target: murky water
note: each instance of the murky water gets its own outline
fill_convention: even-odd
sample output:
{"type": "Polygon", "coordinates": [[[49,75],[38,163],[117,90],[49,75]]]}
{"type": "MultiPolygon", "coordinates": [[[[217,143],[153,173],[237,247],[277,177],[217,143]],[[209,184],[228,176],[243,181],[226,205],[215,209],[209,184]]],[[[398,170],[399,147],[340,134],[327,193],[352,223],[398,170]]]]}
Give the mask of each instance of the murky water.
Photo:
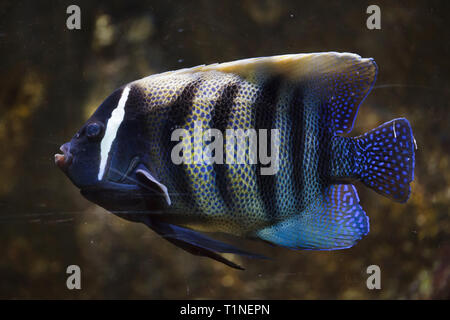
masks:
{"type": "Polygon", "coordinates": [[[200,1],[196,4],[166,1],[110,1],[95,5],[92,1],[81,1],[81,30],[67,30],[66,25],[68,2],[1,1],[0,8],[0,251],[0,298],[267,298],[271,299],[336,298],[449,298],[450,286],[449,242],[450,164],[449,105],[450,97],[449,62],[450,46],[447,13],[439,2],[422,2],[405,6],[391,2],[377,2],[381,10],[381,30],[368,30],[366,24],[368,3],[355,5],[351,2],[248,1],[200,1]],[[125,221],[88,202],[53,163],[53,155],[76,131],[107,95],[124,83],[158,72],[203,64],[256,56],[317,51],[347,51],[374,58],[379,66],[379,75],[375,87],[360,109],[352,135],[357,135],[395,117],[407,117],[411,123],[418,146],[412,196],[407,205],[398,204],[378,195],[361,185],[357,185],[362,204],[371,220],[370,234],[349,250],[327,252],[293,251],[250,241],[246,247],[269,256],[274,260],[264,261],[229,257],[246,266],[247,271],[237,271],[205,258],[194,257],[168,243],[144,226],[125,221]],[[66,286],[66,267],[77,264],[82,270],[82,289],[69,291],[66,286]],[[382,290],[368,290],[366,268],[373,264],[381,268],[382,290]]]}

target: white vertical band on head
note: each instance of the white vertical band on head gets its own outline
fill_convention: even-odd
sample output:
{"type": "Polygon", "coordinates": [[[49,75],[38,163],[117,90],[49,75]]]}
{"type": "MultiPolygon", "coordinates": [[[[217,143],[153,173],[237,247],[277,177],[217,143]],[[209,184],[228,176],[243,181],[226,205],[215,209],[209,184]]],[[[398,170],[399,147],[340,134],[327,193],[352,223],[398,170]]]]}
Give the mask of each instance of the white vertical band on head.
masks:
{"type": "Polygon", "coordinates": [[[98,175],[99,182],[103,177],[105,169],[109,155],[112,145],[115,139],[119,128],[124,118],[125,114],[125,106],[130,89],[127,85],[123,91],[120,99],[116,108],[112,111],[111,116],[106,125],[105,133],[100,145],[100,163],[98,175]]]}

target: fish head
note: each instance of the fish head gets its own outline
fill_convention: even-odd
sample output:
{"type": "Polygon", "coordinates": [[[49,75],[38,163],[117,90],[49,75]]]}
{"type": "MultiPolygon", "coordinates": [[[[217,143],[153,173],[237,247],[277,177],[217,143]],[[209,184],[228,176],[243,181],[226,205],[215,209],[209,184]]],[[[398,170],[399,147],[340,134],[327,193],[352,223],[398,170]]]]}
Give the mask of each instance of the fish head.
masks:
{"type": "Polygon", "coordinates": [[[149,168],[148,158],[149,148],[146,137],[146,128],[145,113],[140,102],[139,90],[129,85],[116,90],[104,101],[70,141],[62,145],[60,149],[64,154],[55,154],[55,163],[68,177],[87,199],[113,212],[132,210],[159,210],[161,205],[169,203],[166,199],[167,188],[156,179],[154,174],[149,168]]]}

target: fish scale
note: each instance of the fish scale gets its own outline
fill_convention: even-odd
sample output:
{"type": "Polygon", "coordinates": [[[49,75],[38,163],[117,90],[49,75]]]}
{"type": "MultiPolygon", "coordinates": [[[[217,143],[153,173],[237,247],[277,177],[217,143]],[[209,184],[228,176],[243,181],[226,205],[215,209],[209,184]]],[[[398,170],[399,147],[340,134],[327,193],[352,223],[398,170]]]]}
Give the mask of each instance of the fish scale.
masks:
{"type": "MultiPolygon", "coordinates": [[[[201,76],[202,81],[197,88],[197,93],[193,100],[185,124],[181,127],[189,131],[191,139],[183,139],[183,145],[186,147],[193,143],[193,154],[188,155],[193,162],[200,162],[196,155],[202,155],[204,145],[199,141],[193,141],[196,137],[195,130],[199,129],[196,125],[200,125],[200,130],[205,130],[210,129],[210,115],[223,90],[223,85],[221,81],[217,81],[215,76],[208,74],[201,76]]],[[[184,164],[182,165],[191,187],[193,200],[196,204],[198,209],[205,215],[218,216],[225,214],[225,205],[218,189],[215,175],[213,173],[213,166],[200,163],[195,163],[191,164],[184,164]]],[[[225,82],[232,81],[231,76],[225,82]]]]}
{"type": "MultiPolygon", "coordinates": [[[[264,211],[259,191],[256,184],[256,171],[254,167],[248,164],[237,164],[223,163],[224,173],[224,177],[226,181],[228,197],[230,201],[228,204],[228,217],[229,223],[222,226],[216,226],[223,230],[232,231],[239,234],[247,231],[246,229],[253,224],[259,225],[265,222],[257,219],[264,211]]],[[[222,119],[226,124],[226,129],[248,129],[253,128],[255,119],[253,111],[251,107],[257,98],[259,91],[255,85],[241,80],[239,86],[240,86],[232,104],[228,107],[232,110],[228,113],[228,119],[222,119]]]]}
{"type": "Polygon", "coordinates": [[[323,129],[320,125],[319,110],[318,102],[314,97],[310,88],[305,89],[304,110],[304,125],[305,139],[303,145],[304,149],[302,165],[303,175],[304,179],[303,184],[304,187],[302,191],[303,197],[302,207],[306,207],[318,197],[324,186],[323,183],[319,163],[320,142],[323,129]]]}
{"type": "Polygon", "coordinates": [[[285,130],[281,130],[280,134],[279,159],[279,169],[276,175],[277,217],[276,215],[277,220],[283,219],[292,214],[297,214],[302,211],[302,190],[298,180],[303,178],[295,174],[295,163],[298,163],[298,158],[303,152],[294,146],[302,145],[303,135],[295,129],[303,127],[303,109],[302,100],[298,100],[298,88],[289,83],[285,82],[278,100],[275,124],[275,128],[285,128],[285,130]]]}
{"type": "MultiPolygon", "coordinates": [[[[185,208],[189,206],[196,209],[190,212],[196,215],[203,215],[208,224],[207,228],[219,231],[248,232],[248,226],[257,227],[259,223],[258,217],[265,214],[256,183],[256,172],[254,167],[247,164],[229,164],[223,163],[225,171],[224,177],[228,183],[228,192],[231,202],[226,205],[223,201],[223,194],[218,190],[217,173],[212,165],[200,164],[180,164],[187,178],[186,182],[189,186],[189,198],[195,199],[188,204],[174,202],[174,214],[177,214],[177,207],[185,208]]],[[[202,130],[210,129],[207,116],[211,114],[218,99],[225,88],[236,82],[236,77],[231,77],[226,74],[204,74],[197,77],[202,80],[201,86],[196,87],[196,95],[200,97],[207,96],[207,100],[194,98],[191,103],[182,105],[187,115],[183,124],[176,127],[187,129],[193,138],[195,121],[202,120],[202,130]],[[215,88],[215,96],[210,95],[211,88],[215,88]],[[222,88],[217,83],[221,83],[222,88]]],[[[254,114],[251,105],[259,93],[254,84],[240,80],[240,87],[234,99],[227,108],[231,109],[228,119],[223,119],[219,116],[216,121],[226,123],[225,129],[246,129],[253,128],[254,114]]],[[[171,111],[167,109],[150,124],[157,128],[154,124],[172,120],[166,115],[171,111]]],[[[172,184],[168,178],[168,190],[179,190],[176,181],[180,181],[177,176],[170,174],[176,182],[172,184]]],[[[166,92],[174,91],[180,87],[175,81],[168,85],[172,90],[166,88],[166,92]]],[[[141,87],[152,88],[158,92],[160,90],[158,86],[153,86],[152,82],[148,81],[141,87]]],[[[168,149],[163,156],[161,151],[154,153],[156,158],[161,159],[168,158],[168,149]]],[[[194,153],[200,154],[205,145],[194,144],[194,153]]],[[[163,95],[156,93],[156,102],[163,100],[163,95]]],[[[159,139],[169,139],[160,136],[154,140],[157,145],[159,139]]],[[[190,85],[189,81],[182,81],[183,85],[190,85]]],[[[154,106],[149,106],[150,110],[155,110],[154,106]]],[[[186,140],[185,146],[192,142],[186,140]]],[[[161,176],[165,175],[162,171],[161,176]]]]}
{"type": "Polygon", "coordinates": [[[188,212],[200,212],[195,202],[190,201],[191,192],[183,168],[179,166],[174,165],[171,160],[171,153],[172,147],[169,142],[172,131],[180,127],[184,124],[185,118],[191,104],[190,102],[194,97],[190,89],[199,77],[194,75],[181,75],[177,77],[165,77],[158,79],[151,77],[145,79],[137,85],[154,98],[146,100],[147,106],[150,111],[148,119],[146,124],[150,130],[149,137],[151,142],[152,150],[150,154],[150,161],[156,163],[155,168],[157,176],[162,177],[168,177],[165,181],[170,193],[174,195],[174,210],[180,210],[188,208],[188,212]]]}

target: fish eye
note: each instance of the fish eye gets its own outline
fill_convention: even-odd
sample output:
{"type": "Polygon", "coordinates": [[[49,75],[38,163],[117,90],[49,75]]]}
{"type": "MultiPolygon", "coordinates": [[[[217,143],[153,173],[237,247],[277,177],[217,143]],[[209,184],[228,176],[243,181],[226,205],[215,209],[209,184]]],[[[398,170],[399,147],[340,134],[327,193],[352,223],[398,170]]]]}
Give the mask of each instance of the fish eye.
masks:
{"type": "Polygon", "coordinates": [[[86,128],[86,134],[88,138],[95,138],[99,136],[102,132],[103,128],[103,125],[97,122],[92,122],[94,123],[90,123],[86,128]]]}

